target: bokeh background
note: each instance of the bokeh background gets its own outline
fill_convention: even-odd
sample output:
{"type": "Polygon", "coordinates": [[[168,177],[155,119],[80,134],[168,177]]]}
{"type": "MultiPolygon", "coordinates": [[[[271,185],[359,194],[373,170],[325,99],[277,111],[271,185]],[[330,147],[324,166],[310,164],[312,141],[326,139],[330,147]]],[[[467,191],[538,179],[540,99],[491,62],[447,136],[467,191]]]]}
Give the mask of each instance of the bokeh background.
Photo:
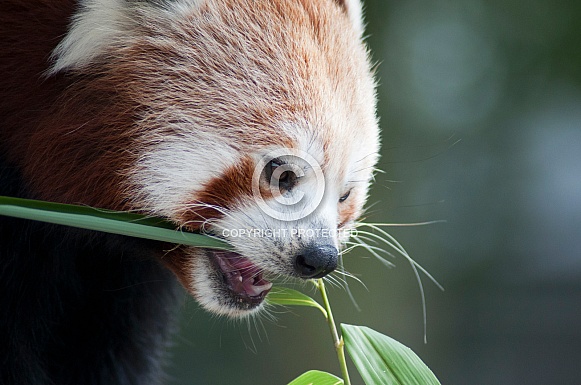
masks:
{"type": "MultiPolygon", "coordinates": [[[[383,129],[383,155],[376,184],[372,192],[369,222],[403,223],[446,220],[429,226],[388,228],[415,260],[426,268],[445,288],[444,293],[423,276],[427,305],[427,345],[423,341],[423,318],[419,286],[407,261],[397,257],[391,270],[364,252],[352,252],[345,266],[364,281],[366,288],[352,280],[350,287],[362,311],[358,311],[342,289],[330,290],[337,321],[369,326],[410,346],[446,385],[502,384],[580,384],[581,332],[581,1],[517,0],[447,0],[435,2],[408,0],[365,0],[369,41],[378,69],[381,125],[383,129]]],[[[261,320],[242,323],[213,318],[186,298],[181,316],[180,332],[171,351],[170,384],[230,384],[283,385],[310,368],[340,373],[327,328],[317,310],[300,308],[276,313],[277,321],[261,320]]],[[[354,383],[362,383],[352,367],[354,383]]]]}

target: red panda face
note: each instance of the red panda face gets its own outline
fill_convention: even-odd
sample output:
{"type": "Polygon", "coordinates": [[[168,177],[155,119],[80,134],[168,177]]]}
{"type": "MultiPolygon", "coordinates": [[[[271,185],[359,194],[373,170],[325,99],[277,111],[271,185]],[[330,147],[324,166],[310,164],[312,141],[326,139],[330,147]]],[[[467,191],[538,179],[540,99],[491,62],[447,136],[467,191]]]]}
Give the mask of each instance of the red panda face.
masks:
{"type": "Polygon", "coordinates": [[[236,251],[226,252],[183,247],[167,254],[162,259],[194,297],[209,311],[240,317],[259,309],[271,286],[270,279],[278,277],[320,278],[336,269],[339,253],[364,205],[377,156],[378,142],[374,86],[367,53],[361,41],[360,3],[356,0],[287,0],[269,1],[231,0],[179,0],[136,6],[110,0],[88,1],[57,50],[52,74],[67,72],[94,75],[96,84],[105,84],[122,104],[112,116],[131,114],[131,126],[123,128],[127,166],[115,172],[122,178],[117,196],[127,208],[166,217],[186,228],[198,230],[229,241],[236,251]],[[102,16],[111,21],[96,35],[88,33],[102,16]]]}

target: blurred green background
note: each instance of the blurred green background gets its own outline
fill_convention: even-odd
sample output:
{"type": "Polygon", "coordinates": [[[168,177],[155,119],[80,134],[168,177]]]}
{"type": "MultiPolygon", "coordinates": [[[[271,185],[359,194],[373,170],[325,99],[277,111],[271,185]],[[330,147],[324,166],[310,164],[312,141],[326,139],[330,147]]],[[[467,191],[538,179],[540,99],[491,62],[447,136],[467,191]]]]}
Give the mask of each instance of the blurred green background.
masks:
{"type": "MultiPolygon", "coordinates": [[[[390,232],[405,246],[412,257],[430,271],[446,289],[443,293],[424,277],[427,306],[427,344],[423,344],[423,319],[419,288],[409,264],[402,258],[395,259],[396,269],[388,269],[364,252],[351,252],[345,267],[363,280],[367,289],[353,281],[350,285],[362,311],[358,312],[341,288],[330,290],[337,321],[369,326],[410,346],[446,385],[483,384],[580,384],[581,331],[581,1],[515,0],[451,0],[438,2],[366,0],[368,42],[379,65],[379,110],[383,132],[383,153],[378,178],[372,194],[369,221],[398,223],[447,220],[430,226],[389,228],[390,232]]],[[[340,374],[327,328],[317,310],[300,308],[274,314],[278,321],[258,320],[242,323],[212,317],[186,298],[169,368],[172,385],[201,384],[233,384],[272,385],[284,384],[308,369],[318,369],[340,374]]],[[[353,383],[362,383],[352,367],[353,383]]]]}

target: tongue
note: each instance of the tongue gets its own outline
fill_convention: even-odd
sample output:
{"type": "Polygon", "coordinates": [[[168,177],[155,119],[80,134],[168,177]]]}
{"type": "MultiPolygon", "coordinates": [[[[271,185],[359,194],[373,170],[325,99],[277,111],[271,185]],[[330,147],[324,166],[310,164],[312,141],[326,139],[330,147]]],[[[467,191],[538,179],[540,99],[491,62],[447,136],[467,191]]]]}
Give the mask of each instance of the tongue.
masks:
{"type": "Polygon", "coordinates": [[[220,268],[223,272],[228,285],[231,290],[242,297],[247,297],[253,299],[263,299],[272,287],[272,283],[264,279],[262,275],[262,271],[248,259],[232,252],[216,252],[214,254],[220,268]]]}

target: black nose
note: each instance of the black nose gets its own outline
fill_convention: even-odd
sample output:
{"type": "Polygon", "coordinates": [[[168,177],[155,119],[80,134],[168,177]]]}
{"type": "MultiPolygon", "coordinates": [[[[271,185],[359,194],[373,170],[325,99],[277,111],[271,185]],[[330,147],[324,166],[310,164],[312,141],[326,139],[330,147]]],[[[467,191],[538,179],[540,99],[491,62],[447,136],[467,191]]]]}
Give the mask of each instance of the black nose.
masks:
{"type": "Polygon", "coordinates": [[[333,271],[337,267],[338,251],[334,246],[326,245],[312,245],[304,248],[295,259],[295,271],[300,278],[308,279],[321,278],[333,271]]]}

